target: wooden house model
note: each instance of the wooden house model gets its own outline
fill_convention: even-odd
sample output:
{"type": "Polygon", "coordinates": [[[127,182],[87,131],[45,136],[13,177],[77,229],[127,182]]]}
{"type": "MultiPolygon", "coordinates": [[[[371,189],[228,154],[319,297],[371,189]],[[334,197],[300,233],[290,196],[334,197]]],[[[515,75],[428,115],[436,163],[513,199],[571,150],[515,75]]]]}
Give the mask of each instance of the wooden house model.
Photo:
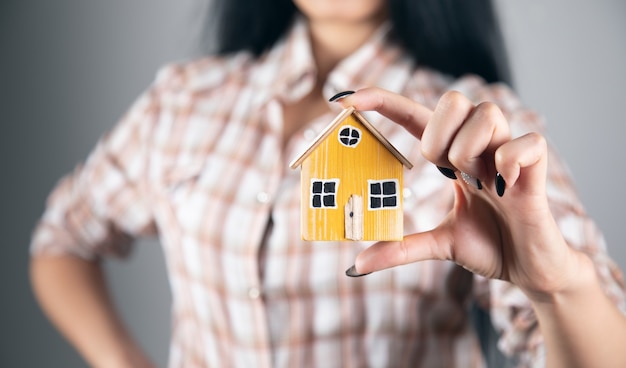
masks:
{"type": "Polygon", "coordinates": [[[306,240],[401,240],[403,236],[403,214],[402,205],[403,173],[404,167],[411,168],[412,164],[388,142],[386,138],[352,106],[343,110],[319,135],[303,153],[294,159],[290,165],[292,169],[301,166],[301,226],[302,238],[306,240]]]}

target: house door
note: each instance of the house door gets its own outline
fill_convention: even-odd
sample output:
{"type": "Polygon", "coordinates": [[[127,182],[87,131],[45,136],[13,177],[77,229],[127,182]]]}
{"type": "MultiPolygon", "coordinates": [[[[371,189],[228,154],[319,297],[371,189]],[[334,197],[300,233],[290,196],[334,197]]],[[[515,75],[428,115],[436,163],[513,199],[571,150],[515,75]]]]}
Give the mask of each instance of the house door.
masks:
{"type": "Polygon", "coordinates": [[[345,237],[350,240],[363,240],[363,199],[360,195],[352,194],[349,199],[347,203],[344,208],[345,216],[345,237]]]}

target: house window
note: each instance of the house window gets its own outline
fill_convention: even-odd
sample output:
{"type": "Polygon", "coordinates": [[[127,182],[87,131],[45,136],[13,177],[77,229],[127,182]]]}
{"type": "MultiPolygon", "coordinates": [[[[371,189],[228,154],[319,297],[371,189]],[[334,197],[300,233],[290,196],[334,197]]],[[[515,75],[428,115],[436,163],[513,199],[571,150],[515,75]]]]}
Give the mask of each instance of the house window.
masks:
{"type": "Polygon", "coordinates": [[[337,208],[337,202],[336,198],[337,194],[337,188],[339,184],[339,179],[311,179],[311,208],[337,208]]]}
{"type": "Polygon", "coordinates": [[[357,146],[361,139],[362,133],[358,128],[351,126],[347,126],[339,131],[338,137],[341,144],[347,147],[351,147],[353,148],[357,146]]]}
{"type": "Polygon", "coordinates": [[[385,180],[368,180],[368,209],[371,210],[394,209],[399,207],[399,202],[398,179],[387,179],[385,180]]]}

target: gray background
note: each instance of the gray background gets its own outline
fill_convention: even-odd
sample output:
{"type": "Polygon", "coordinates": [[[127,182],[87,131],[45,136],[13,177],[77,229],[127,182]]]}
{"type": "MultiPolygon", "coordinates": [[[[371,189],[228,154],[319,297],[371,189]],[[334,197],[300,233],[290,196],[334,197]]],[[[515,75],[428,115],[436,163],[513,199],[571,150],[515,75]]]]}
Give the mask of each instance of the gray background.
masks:
{"type": "MultiPolygon", "coordinates": [[[[201,21],[203,2],[199,0],[113,0],[89,2],[75,0],[39,1],[4,0],[0,6],[0,118],[2,122],[0,145],[2,165],[0,225],[4,237],[0,251],[0,367],[79,367],[85,365],[45,319],[34,302],[27,280],[28,244],[32,228],[43,208],[46,196],[59,177],[73,168],[91,149],[100,135],[111,127],[134,99],[150,82],[160,65],[192,55],[201,21]]],[[[526,103],[547,116],[549,136],[569,162],[582,199],[607,237],[610,255],[626,269],[626,251],[622,239],[623,219],[626,197],[622,192],[626,165],[623,161],[626,127],[623,108],[626,104],[626,41],[626,3],[621,0],[538,0],[514,1],[498,0],[518,91],[526,103]]],[[[111,261],[107,265],[109,278],[121,312],[135,335],[160,366],[166,364],[169,327],[169,291],[160,248],[156,241],[143,241],[128,262],[111,261]]]]}

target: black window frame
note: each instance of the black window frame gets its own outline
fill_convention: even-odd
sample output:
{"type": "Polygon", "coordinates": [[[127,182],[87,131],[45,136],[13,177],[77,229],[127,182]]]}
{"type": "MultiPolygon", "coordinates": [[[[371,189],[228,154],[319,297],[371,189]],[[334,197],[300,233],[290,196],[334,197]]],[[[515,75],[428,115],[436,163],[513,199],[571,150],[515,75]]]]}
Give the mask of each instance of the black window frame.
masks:
{"type": "Polygon", "coordinates": [[[356,148],[362,140],[363,136],[363,132],[358,128],[352,125],[347,124],[349,125],[345,125],[338,130],[337,136],[339,143],[345,147],[352,148],[356,148]],[[348,129],[348,135],[342,135],[342,133],[348,129]],[[348,140],[348,142],[344,142],[344,138],[348,140]],[[355,132],[357,135],[356,137],[354,136],[355,132]]]}
{"type": "Polygon", "coordinates": [[[309,191],[310,195],[309,207],[313,209],[334,209],[338,208],[337,201],[337,195],[340,179],[336,178],[327,179],[313,178],[312,177],[309,191]]]}
{"type": "Polygon", "coordinates": [[[393,179],[368,180],[368,189],[367,209],[372,211],[381,210],[392,210],[400,207],[400,195],[399,180],[394,178],[393,179]]]}

